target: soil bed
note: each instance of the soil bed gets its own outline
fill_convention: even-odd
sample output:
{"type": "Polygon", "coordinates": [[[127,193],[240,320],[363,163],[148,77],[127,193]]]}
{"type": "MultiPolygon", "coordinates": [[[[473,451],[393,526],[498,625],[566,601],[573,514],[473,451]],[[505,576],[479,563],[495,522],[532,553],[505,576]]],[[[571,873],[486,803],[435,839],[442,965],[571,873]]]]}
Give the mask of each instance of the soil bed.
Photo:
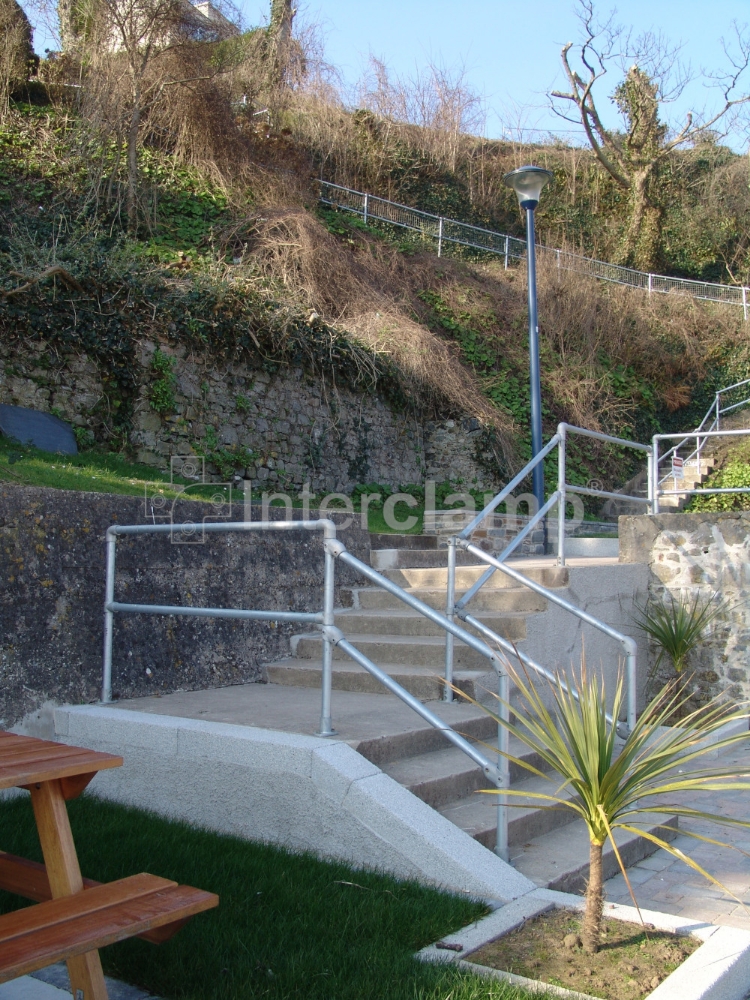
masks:
{"type": "Polygon", "coordinates": [[[523,927],[490,943],[467,957],[468,961],[611,1000],[642,1000],[688,957],[702,943],[689,937],[655,930],[652,926],[606,919],[599,953],[592,955],[585,953],[578,943],[569,948],[563,940],[581,934],[582,915],[565,909],[556,909],[527,922],[523,927]]]}

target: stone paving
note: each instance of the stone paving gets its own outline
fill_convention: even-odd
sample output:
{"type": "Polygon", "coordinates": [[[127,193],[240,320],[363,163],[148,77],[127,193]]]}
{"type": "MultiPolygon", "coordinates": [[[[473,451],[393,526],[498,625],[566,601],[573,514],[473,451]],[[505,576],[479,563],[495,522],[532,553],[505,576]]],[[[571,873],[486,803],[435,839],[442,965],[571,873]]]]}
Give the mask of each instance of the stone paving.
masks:
{"type": "MultiPolygon", "coordinates": [[[[701,820],[687,820],[680,818],[680,826],[683,830],[722,841],[732,847],[722,847],[702,842],[684,834],[680,835],[672,842],[672,846],[682,850],[738,897],[734,898],[662,849],[627,870],[638,906],[658,911],[742,928],[750,930],[750,828],[722,826],[701,820]]],[[[750,821],[750,792],[727,792],[706,792],[692,798],[689,805],[706,812],[714,812],[739,820],[750,821]]],[[[606,900],[633,904],[622,874],[605,881],[606,900]]],[[[740,750],[729,750],[719,758],[722,765],[735,763],[739,766],[750,766],[750,746],[740,750]]]]}

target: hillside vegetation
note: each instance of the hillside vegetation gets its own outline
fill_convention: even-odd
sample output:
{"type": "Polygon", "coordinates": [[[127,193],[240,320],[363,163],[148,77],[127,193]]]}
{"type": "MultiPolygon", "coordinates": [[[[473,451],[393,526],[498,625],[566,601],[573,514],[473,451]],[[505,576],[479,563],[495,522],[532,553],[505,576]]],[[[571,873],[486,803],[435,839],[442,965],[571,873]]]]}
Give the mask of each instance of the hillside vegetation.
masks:
{"type": "MultiPolygon", "coordinates": [[[[168,107],[148,106],[137,147],[137,210],[129,200],[122,139],[104,114],[93,124],[86,105],[102,79],[71,89],[72,60],[41,63],[39,82],[18,93],[0,127],[0,336],[10,344],[44,343],[48,365],[60,351],[85,351],[106,375],[107,397],[94,404],[108,413],[95,447],[126,451],[133,400],[133,357],[138,337],[227,360],[240,356],[269,373],[291,363],[324,375],[333,384],[381,395],[391,405],[438,416],[469,415],[481,421],[505,476],[529,456],[525,275],[485,256],[455,253],[439,259],[415,238],[318,207],[316,175],[447,215],[521,233],[519,216],[501,174],[529,158],[554,170],[556,181],[539,215],[542,239],[606,257],[622,222],[617,195],[586,151],[559,146],[524,148],[395,123],[370,111],[346,110],[317,78],[270,84],[260,32],[233,41],[233,52],[202,42],[201,58],[223,58],[223,69],[179,102],[171,88],[168,107]]],[[[539,288],[545,433],[563,420],[644,441],[652,432],[694,426],[717,388],[750,374],[750,358],[741,311],[677,297],[654,296],[542,269],[539,288]]],[[[709,141],[673,157],[664,269],[717,280],[744,264],[746,161],[709,141]]],[[[576,477],[620,484],[631,473],[620,457],[593,443],[571,453],[576,477]]]]}

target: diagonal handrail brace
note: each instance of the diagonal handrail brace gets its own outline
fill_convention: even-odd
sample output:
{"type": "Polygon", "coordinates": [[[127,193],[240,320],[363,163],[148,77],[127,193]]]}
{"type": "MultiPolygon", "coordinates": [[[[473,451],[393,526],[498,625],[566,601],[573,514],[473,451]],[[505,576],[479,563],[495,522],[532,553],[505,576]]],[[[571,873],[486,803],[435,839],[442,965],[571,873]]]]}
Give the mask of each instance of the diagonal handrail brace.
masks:
{"type": "MultiPolygon", "coordinates": [[[[619,642],[622,646],[625,654],[627,685],[627,726],[632,730],[636,723],[637,705],[637,642],[631,637],[623,634],[539,583],[523,574],[466,540],[462,539],[456,542],[463,549],[553,603],[559,606],[593,627],[619,642]]],[[[491,630],[463,611],[465,598],[456,607],[460,618],[475,627],[479,627],[484,634],[492,633],[491,630]]],[[[539,667],[539,671],[548,677],[553,676],[539,667]]]]}

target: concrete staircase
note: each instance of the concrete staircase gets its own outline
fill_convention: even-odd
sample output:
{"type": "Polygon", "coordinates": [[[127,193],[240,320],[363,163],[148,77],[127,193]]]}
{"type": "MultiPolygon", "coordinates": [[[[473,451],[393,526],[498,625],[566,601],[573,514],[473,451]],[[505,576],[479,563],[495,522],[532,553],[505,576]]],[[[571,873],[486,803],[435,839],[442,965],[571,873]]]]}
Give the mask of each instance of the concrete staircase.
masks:
{"type": "MultiPolygon", "coordinates": [[[[475,793],[488,785],[481,770],[459,750],[449,746],[440,732],[427,727],[415,716],[413,729],[393,736],[349,742],[365,757],[487,847],[493,848],[496,832],[497,798],[475,793]]],[[[440,714],[443,707],[444,631],[378,587],[354,587],[346,593],[350,606],[336,611],[336,622],[351,642],[407,690],[440,714]]],[[[514,796],[512,800],[520,805],[510,812],[509,839],[512,864],[540,885],[572,891],[582,889],[588,869],[588,841],[584,826],[570,810],[548,811],[514,796]]],[[[444,611],[448,558],[435,536],[373,536],[372,566],[434,608],[444,611]]],[[[547,601],[497,572],[472,603],[473,613],[500,634],[522,646],[530,616],[546,614],[547,601]]],[[[292,640],[292,656],[266,667],[270,684],[319,689],[321,680],[321,640],[318,634],[300,634],[292,640]]],[[[491,705],[498,680],[484,658],[463,643],[455,641],[455,684],[473,700],[491,705]]],[[[336,649],[333,662],[333,690],[360,693],[366,713],[366,696],[372,696],[372,711],[382,711],[383,689],[372,676],[336,649]]],[[[457,730],[471,740],[488,745],[484,751],[490,758],[498,727],[482,709],[466,707],[457,730]]],[[[550,564],[528,565],[527,574],[548,588],[566,588],[569,570],[550,564]]],[[[513,764],[510,779],[515,790],[549,793],[555,786],[513,764]]],[[[656,849],[642,837],[624,836],[617,841],[625,862],[631,865],[656,849]]],[[[457,595],[464,593],[485,569],[462,552],[458,552],[457,595]]],[[[541,761],[514,741],[510,752],[543,770],[541,761]]],[[[605,858],[606,878],[619,869],[611,851],[605,858]]]]}
{"type": "MultiPolygon", "coordinates": [[[[662,488],[668,490],[695,489],[701,487],[711,474],[716,464],[716,459],[709,455],[703,455],[699,461],[695,459],[685,463],[683,479],[678,479],[671,476],[664,480],[662,488]]],[[[664,512],[680,512],[692,498],[686,492],[674,495],[660,497],[659,502],[660,509],[664,512]]]]}

